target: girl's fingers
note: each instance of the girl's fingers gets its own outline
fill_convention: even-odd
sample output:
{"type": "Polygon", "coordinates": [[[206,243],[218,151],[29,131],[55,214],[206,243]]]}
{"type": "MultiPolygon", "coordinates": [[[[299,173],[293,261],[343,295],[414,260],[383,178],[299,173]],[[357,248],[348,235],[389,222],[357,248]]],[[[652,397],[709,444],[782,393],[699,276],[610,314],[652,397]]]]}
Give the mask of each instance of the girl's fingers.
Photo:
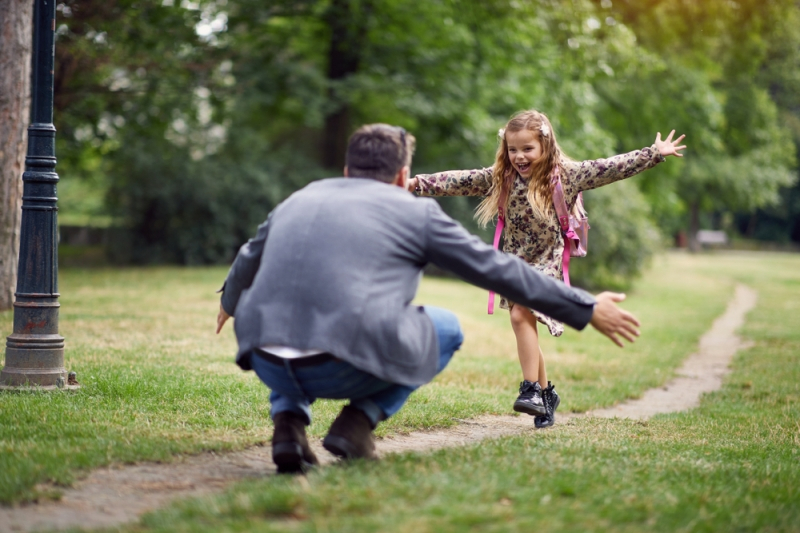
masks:
{"type": "Polygon", "coordinates": [[[672,141],[672,138],[675,133],[675,132],[674,128],[669,134],[665,141],[669,143],[673,142],[672,141]]]}
{"type": "Polygon", "coordinates": [[[677,138],[674,142],[674,144],[677,144],[681,142],[686,136],[687,135],[683,134],[681,136],[677,138]]]}

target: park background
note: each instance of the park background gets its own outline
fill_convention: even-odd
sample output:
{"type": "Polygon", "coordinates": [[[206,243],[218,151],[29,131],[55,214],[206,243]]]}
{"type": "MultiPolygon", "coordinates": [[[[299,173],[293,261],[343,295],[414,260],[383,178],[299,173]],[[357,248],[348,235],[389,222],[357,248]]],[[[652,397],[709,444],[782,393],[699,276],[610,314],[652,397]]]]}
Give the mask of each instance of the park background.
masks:
{"type": "MultiPolygon", "coordinates": [[[[225,264],[278,202],[313,179],[341,174],[347,137],[360,123],[385,122],[403,126],[418,138],[414,173],[491,166],[497,144],[497,130],[518,109],[536,108],[549,114],[564,149],[574,159],[595,159],[651,145],[657,131],[685,133],[688,147],[684,160],[673,159],[638,178],[586,194],[592,228],[590,257],[575,264],[577,283],[592,288],[625,288],[657,249],[676,244],[693,246],[697,229],[723,230],[738,247],[796,247],[800,241],[800,196],[796,160],[800,138],[800,9],[796,0],[560,1],[483,0],[479,1],[353,0],[208,1],[84,0],[58,3],[55,94],[60,222],[63,228],[62,264],[86,263],[86,248],[74,250],[69,244],[104,244],[90,256],[115,263],[225,264]],[[75,228],[106,228],[92,233],[75,228]]],[[[478,199],[442,199],[445,210],[488,240],[492,230],[477,228],[472,216],[478,199]]]]}
{"type": "MultiPolygon", "coordinates": [[[[233,333],[213,335],[218,288],[237,249],[278,202],[313,179],[339,174],[347,136],[360,123],[382,121],[403,126],[418,137],[415,172],[491,165],[498,130],[516,110],[535,107],[550,115],[565,151],[575,159],[602,157],[647,146],[673,128],[687,135],[687,154],[632,179],[586,194],[592,225],[589,257],[573,262],[582,287],[627,289],[625,306],[643,319],[643,337],[621,351],[592,331],[543,341],[564,399],[560,412],[581,412],[618,402],[665,383],[727,304],[738,282],[757,289],[760,298],[742,333],[755,344],[738,356],[722,390],[706,396],[699,409],[643,421],[575,419],[549,430],[431,454],[398,454],[373,464],[323,469],[309,476],[311,487],[291,478],[261,478],[207,498],[177,504],[125,529],[131,531],[348,530],[438,531],[543,529],[577,531],[798,531],[800,474],[798,291],[800,255],[768,253],[658,253],[703,229],[725,230],[733,247],[795,249],[800,240],[797,153],[800,142],[800,7],[797,1],[666,0],[538,1],[218,1],[212,2],[83,0],[58,3],[55,90],[61,243],[60,330],[67,339],[66,364],[79,375],[80,390],[0,394],[0,501],[5,505],[47,501],[97,467],[144,461],[174,461],[182,455],[269,445],[267,390],[232,363],[233,333]]],[[[469,338],[446,374],[414,396],[405,409],[379,428],[379,436],[452,425],[481,414],[508,414],[519,372],[507,318],[485,315],[485,293],[454,280],[424,278],[420,300],[457,310],[469,338]]],[[[478,229],[471,218],[475,199],[443,199],[447,211],[488,240],[493,228],[478,229]]],[[[322,436],[341,404],[318,402],[311,436],[322,436]]],[[[0,313],[0,339],[11,334],[12,312],[0,313]]]]}

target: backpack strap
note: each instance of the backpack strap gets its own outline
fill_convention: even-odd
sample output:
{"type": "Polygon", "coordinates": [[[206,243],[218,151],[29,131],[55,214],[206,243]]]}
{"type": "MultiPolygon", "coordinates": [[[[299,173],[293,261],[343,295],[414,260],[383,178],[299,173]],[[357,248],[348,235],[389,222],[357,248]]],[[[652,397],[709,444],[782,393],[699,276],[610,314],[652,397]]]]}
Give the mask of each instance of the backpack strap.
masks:
{"type": "MultiPolygon", "coordinates": [[[[499,249],[499,242],[505,226],[505,209],[510,187],[509,179],[510,175],[507,175],[501,185],[500,197],[498,203],[498,219],[495,233],[493,241],[493,249],[499,249]]],[[[494,309],[495,293],[490,290],[488,301],[488,314],[493,314],[494,309]]]]}
{"type": "MultiPolygon", "coordinates": [[[[495,249],[499,249],[499,241],[501,236],[503,232],[505,223],[504,216],[499,216],[494,237],[493,246],[495,249]]],[[[488,301],[488,314],[493,314],[494,309],[495,293],[492,291],[490,291],[488,301]]]]}
{"type": "Polygon", "coordinates": [[[567,286],[571,286],[569,275],[569,263],[573,247],[578,238],[569,224],[569,211],[564,197],[563,188],[560,178],[560,167],[556,165],[551,174],[551,182],[553,190],[553,202],[562,232],[564,239],[564,249],[562,255],[562,269],[564,282],[567,286]]]}

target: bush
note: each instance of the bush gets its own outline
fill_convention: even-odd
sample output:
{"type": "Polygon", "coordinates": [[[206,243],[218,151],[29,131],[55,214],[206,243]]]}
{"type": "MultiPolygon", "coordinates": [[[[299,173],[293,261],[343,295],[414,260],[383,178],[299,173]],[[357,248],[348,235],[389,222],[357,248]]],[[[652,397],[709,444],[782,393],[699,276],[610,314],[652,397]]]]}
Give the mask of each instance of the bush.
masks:
{"type": "Polygon", "coordinates": [[[626,290],[641,273],[654,253],[661,245],[661,234],[651,220],[649,207],[634,182],[624,181],[616,184],[587,192],[584,196],[591,229],[589,233],[588,254],[582,258],[572,258],[570,265],[570,277],[574,285],[593,290],[626,290]]]}
{"type": "Polygon", "coordinates": [[[319,170],[313,167],[303,168],[280,157],[271,158],[270,163],[256,157],[261,155],[253,152],[253,157],[238,159],[213,155],[194,161],[188,153],[169,144],[170,155],[161,153],[163,148],[155,143],[145,141],[118,153],[114,168],[125,170],[113,179],[109,194],[109,202],[117,217],[122,220],[124,231],[109,244],[109,256],[117,263],[177,263],[186,265],[223,263],[231,261],[242,244],[255,234],[256,228],[279,202],[294,190],[319,176],[319,170]]]}

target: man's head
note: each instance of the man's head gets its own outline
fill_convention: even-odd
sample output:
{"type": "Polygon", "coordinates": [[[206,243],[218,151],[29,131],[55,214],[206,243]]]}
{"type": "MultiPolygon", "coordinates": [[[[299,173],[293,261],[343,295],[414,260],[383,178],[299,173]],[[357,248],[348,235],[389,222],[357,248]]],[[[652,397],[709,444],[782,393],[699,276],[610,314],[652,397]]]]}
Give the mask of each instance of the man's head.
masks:
{"type": "Polygon", "coordinates": [[[415,146],[415,138],[402,128],[385,124],[369,124],[361,127],[353,133],[349,140],[346,156],[345,175],[349,177],[369,178],[388,183],[396,183],[400,180],[404,182],[408,175],[415,146]]]}

